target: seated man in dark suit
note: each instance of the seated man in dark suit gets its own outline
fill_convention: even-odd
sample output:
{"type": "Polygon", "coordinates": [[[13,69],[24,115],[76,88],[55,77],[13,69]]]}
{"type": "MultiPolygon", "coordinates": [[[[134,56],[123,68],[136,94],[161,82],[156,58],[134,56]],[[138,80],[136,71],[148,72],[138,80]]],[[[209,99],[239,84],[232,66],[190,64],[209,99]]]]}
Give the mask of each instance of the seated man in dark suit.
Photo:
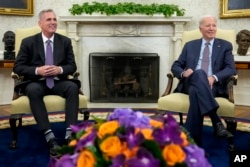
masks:
{"type": "Polygon", "coordinates": [[[39,19],[38,23],[42,32],[29,37],[22,40],[21,46],[13,69],[15,73],[24,76],[24,81],[15,88],[27,95],[30,101],[30,106],[35,119],[41,131],[42,131],[49,146],[50,156],[59,156],[57,150],[59,146],[56,140],[56,137],[51,129],[45,105],[43,101],[43,96],[50,94],[60,95],[66,99],[66,103],[65,120],[67,128],[66,129],[65,138],[66,142],[72,138],[70,125],[77,123],[78,116],[79,96],[80,81],[76,80],[72,81],[67,79],[67,75],[72,75],[77,70],[71,41],[68,37],[55,33],[57,28],[57,19],[55,13],[50,9],[44,10],[39,13],[39,19]]]}
{"type": "Polygon", "coordinates": [[[201,145],[201,138],[203,123],[203,119],[204,115],[208,115],[211,119],[215,134],[220,137],[224,137],[229,138],[233,136],[230,132],[226,130],[216,112],[219,106],[214,97],[219,96],[228,96],[226,79],[232,75],[236,74],[236,70],[234,60],[232,53],[232,45],[230,42],[220,39],[214,38],[217,30],[217,20],[212,16],[208,15],[203,17],[202,17],[199,23],[199,28],[202,35],[201,39],[194,40],[186,43],[178,59],[172,64],[171,70],[176,77],[180,79],[175,92],[182,92],[189,95],[190,105],[187,116],[187,119],[185,123],[185,127],[190,133],[198,145],[201,145]]]}

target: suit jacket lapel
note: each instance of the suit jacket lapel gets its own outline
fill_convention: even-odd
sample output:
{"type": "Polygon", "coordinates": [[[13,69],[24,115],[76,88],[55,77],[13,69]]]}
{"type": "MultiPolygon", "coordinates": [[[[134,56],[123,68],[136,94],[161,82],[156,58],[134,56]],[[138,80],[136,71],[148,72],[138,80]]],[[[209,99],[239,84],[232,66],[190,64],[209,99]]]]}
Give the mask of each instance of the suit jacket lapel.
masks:
{"type": "Polygon", "coordinates": [[[61,46],[60,41],[58,38],[57,34],[55,32],[54,37],[54,43],[53,48],[54,62],[55,66],[58,62],[58,57],[55,55],[61,55],[57,52],[59,52],[58,48],[54,47],[57,46],[61,46]]]}
{"type": "Polygon", "coordinates": [[[213,46],[212,59],[212,68],[215,62],[218,57],[216,56],[219,54],[217,54],[220,50],[221,44],[220,46],[220,42],[216,39],[215,38],[213,46]]]}
{"type": "Polygon", "coordinates": [[[38,36],[37,40],[38,40],[37,44],[38,42],[38,48],[37,46],[38,52],[38,54],[43,61],[44,64],[45,62],[45,56],[44,45],[42,37],[42,33],[41,32],[38,36]]]}
{"type": "Polygon", "coordinates": [[[194,65],[193,69],[195,69],[198,63],[200,55],[201,47],[202,39],[198,40],[197,40],[195,44],[193,45],[194,49],[193,47],[195,57],[194,60],[195,61],[193,65],[194,65]]]}

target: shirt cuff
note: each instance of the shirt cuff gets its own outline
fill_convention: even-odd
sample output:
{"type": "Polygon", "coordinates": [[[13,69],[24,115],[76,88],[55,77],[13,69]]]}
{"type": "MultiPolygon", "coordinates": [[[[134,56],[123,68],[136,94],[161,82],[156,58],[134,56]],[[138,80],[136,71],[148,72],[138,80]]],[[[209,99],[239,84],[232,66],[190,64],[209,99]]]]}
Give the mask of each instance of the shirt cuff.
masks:
{"type": "Polygon", "coordinates": [[[186,72],[184,70],[181,74],[181,78],[183,78],[183,74],[186,72]]]}
{"type": "Polygon", "coordinates": [[[59,67],[61,71],[60,74],[63,74],[63,68],[61,66],[59,67]]]}
{"type": "Polygon", "coordinates": [[[216,75],[211,75],[215,78],[216,82],[218,82],[218,79],[216,75]]]}

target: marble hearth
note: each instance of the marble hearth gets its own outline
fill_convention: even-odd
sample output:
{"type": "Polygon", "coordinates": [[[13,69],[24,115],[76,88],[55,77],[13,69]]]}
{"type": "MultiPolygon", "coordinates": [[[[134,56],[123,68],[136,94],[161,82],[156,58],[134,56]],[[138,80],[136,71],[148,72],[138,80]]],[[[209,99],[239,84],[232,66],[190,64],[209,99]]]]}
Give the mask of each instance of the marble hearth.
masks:
{"type": "MultiPolygon", "coordinates": [[[[58,20],[66,24],[68,35],[72,40],[77,62],[79,72],[81,73],[80,78],[82,82],[82,89],[86,96],[90,98],[89,71],[89,54],[93,52],[122,53],[157,53],[159,56],[159,95],[161,95],[165,89],[167,81],[166,74],[170,70],[170,66],[174,60],[178,57],[180,50],[182,33],[185,29],[185,24],[191,20],[191,17],[175,17],[165,18],[162,16],[60,16],[58,20]]],[[[157,108],[157,103],[96,103],[90,102],[88,107],[104,107],[108,108],[121,107],[146,108],[157,108]]]]}

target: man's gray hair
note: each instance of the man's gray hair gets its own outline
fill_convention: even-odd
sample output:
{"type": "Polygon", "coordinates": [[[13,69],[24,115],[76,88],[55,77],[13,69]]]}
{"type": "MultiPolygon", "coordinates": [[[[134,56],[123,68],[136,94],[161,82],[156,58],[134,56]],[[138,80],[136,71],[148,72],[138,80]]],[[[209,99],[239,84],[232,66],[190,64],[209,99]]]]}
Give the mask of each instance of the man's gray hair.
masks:
{"type": "Polygon", "coordinates": [[[41,19],[42,18],[44,13],[51,12],[55,13],[54,12],[53,9],[45,9],[41,11],[40,11],[38,16],[40,21],[41,19]]]}
{"type": "Polygon", "coordinates": [[[214,22],[217,22],[217,19],[212,15],[205,15],[201,17],[200,16],[199,25],[200,26],[201,26],[203,22],[206,18],[212,18],[216,21],[214,22]]]}

